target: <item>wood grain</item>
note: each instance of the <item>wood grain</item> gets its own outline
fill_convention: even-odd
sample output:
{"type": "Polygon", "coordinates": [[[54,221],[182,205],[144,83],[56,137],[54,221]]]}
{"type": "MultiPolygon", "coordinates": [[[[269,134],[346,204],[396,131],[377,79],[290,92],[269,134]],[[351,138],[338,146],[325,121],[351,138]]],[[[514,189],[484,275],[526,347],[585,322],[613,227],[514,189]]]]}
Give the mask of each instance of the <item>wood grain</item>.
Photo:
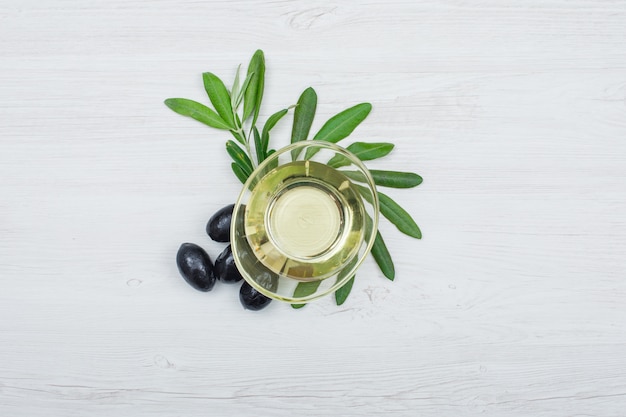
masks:
{"type": "MultiPolygon", "coordinates": [[[[624,416],[626,398],[626,2],[613,0],[447,1],[332,2],[328,1],[148,1],[0,1],[0,416],[169,416],[173,415],[362,416],[624,416]],[[320,96],[314,130],[335,113],[358,102],[371,101],[375,109],[351,140],[393,141],[397,147],[388,158],[367,164],[376,169],[416,170],[425,180],[417,189],[387,192],[411,212],[425,235],[421,242],[408,238],[386,222],[381,228],[396,263],[396,281],[386,281],[370,258],[360,272],[349,299],[339,308],[328,298],[297,311],[276,302],[259,314],[242,310],[235,286],[221,285],[209,294],[194,292],[179,276],[173,260],[180,242],[197,242],[215,258],[224,246],[210,241],[202,229],[210,214],[235,199],[240,186],[228,170],[223,134],[175,115],[162,104],[164,98],[179,96],[205,101],[200,74],[209,70],[229,80],[258,47],[267,57],[266,97],[260,119],[295,101],[303,89],[312,85],[320,96]]],[[[287,144],[290,118],[275,129],[276,146],[287,144]]]]}

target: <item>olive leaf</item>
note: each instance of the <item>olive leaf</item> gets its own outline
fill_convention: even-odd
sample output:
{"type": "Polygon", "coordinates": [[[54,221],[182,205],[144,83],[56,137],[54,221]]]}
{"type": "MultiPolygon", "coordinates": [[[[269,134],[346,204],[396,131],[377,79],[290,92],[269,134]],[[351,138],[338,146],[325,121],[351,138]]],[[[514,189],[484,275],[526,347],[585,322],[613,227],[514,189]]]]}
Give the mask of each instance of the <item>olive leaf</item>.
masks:
{"type": "Polygon", "coordinates": [[[240,80],[239,82],[240,74],[241,64],[240,64],[237,69],[234,81],[233,82],[233,86],[231,90],[231,108],[235,111],[238,106],[237,106],[236,102],[240,92],[240,80]]]}
{"type": "MultiPolygon", "coordinates": [[[[327,121],[313,139],[335,143],[350,135],[354,130],[368,115],[372,107],[370,103],[360,103],[339,113],[327,121]]],[[[304,159],[309,159],[319,151],[320,149],[308,148],[304,159]]]]}
{"type": "MultiPolygon", "coordinates": [[[[389,154],[394,147],[394,145],[390,143],[375,143],[355,142],[346,148],[361,160],[364,161],[381,158],[389,154]]],[[[335,168],[352,164],[351,161],[341,154],[337,154],[328,161],[327,165],[335,168]]]]}
{"type": "MultiPolygon", "coordinates": [[[[236,116],[237,109],[238,109],[242,102],[246,91],[254,73],[249,73],[244,81],[243,85],[240,85],[239,78],[240,80],[240,75],[241,63],[237,70],[231,93],[231,106],[236,116]]],[[[242,121],[238,120],[238,126],[241,126],[241,122],[242,121]]]]}
{"type": "Polygon", "coordinates": [[[389,154],[394,148],[394,144],[382,142],[378,143],[355,142],[348,146],[347,150],[348,149],[363,161],[371,160],[381,158],[389,154]]]}
{"type": "Polygon", "coordinates": [[[178,114],[192,118],[203,123],[204,124],[217,129],[227,130],[232,129],[215,111],[202,104],[192,100],[181,98],[169,98],[164,101],[166,106],[178,114]]]}
{"type": "Polygon", "coordinates": [[[267,120],[262,130],[263,134],[269,133],[269,132],[278,122],[281,118],[287,114],[288,110],[287,108],[279,111],[271,115],[267,120]]]}
{"type": "Polygon", "coordinates": [[[338,306],[343,304],[346,300],[351,291],[352,288],[354,283],[355,278],[354,274],[344,285],[337,290],[335,292],[335,297],[336,303],[338,306]]]}
{"type": "Polygon", "coordinates": [[[247,72],[250,77],[250,80],[244,95],[244,102],[243,121],[247,120],[251,115],[253,116],[252,125],[255,125],[261,105],[264,88],[265,66],[264,55],[262,50],[257,50],[253,55],[249,64],[247,72]]]}
{"type": "MultiPolygon", "coordinates": [[[[422,235],[420,229],[410,215],[398,204],[388,196],[380,192],[377,192],[379,200],[380,212],[398,228],[401,232],[418,239],[421,239],[422,235]]],[[[368,202],[372,203],[373,200],[370,192],[367,188],[360,186],[356,186],[360,193],[368,202]]]]}
{"type": "Polygon", "coordinates": [[[254,126],[253,129],[254,141],[256,154],[258,163],[260,164],[265,158],[265,153],[261,139],[261,137],[256,126],[254,126]]]}
{"type": "MultiPolygon", "coordinates": [[[[408,172],[389,171],[381,170],[369,170],[370,173],[376,185],[385,187],[400,188],[411,188],[420,185],[422,182],[422,177],[417,174],[408,172]]],[[[342,173],[353,180],[365,183],[367,182],[365,177],[361,172],[355,171],[342,171],[342,173]]]]}
{"type": "Polygon", "coordinates": [[[410,215],[398,204],[388,196],[380,192],[378,192],[381,213],[397,227],[402,232],[414,238],[421,239],[422,235],[420,229],[410,215]]]}
{"type": "MultiPolygon", "coordinates": [[[[352,274],[352,277],[341,287],[335,291],[335,296],[336,304],[339,305],[343,304],[347,298],[351,290],[355,278],[355,274],[352,274]]],[[[359,258],[354,257],[337,275],[336,283],[342,281],[353,268],[357,262],[359,258]]],[[[367,218],[370,222],[366,226],[371,230],[371,219],[368,215],[367,218]]]]}
{"type": "MultiPolygon", "coordinates": [[[[378,229],[376,235],[371,251],[371,253],[375,260],[381,271],[388,279],[393,280],[395,276],[395,272],[393,262],[385,244],[378,229]]],[[[373,226],[373,219],[366,213],[365,220],[365,225],[366,235],[370,236],[373,226]]],[[[371,194],[365,187],[359,187],[360,193],[369,201],[371,201],[371,194]]]]}
{"type": "Polygon", "coordinates": [[[272,128],[277,124],[280,119],[288,113],[288,109],[283,109],[271,115],[266,121],[262,130],[261,139],[262,148],[265,155],[268,157],[267,152],[269,144],[269,133],[272,128]]]}
{"type": "Polygon", "coordinates": [[[391,256],[379,231],[378,230],[376,236],[371,252],[372,255],[379,267],[384,276],[393,281],[395,277],[395,270],[393,262],[391,256]]]}
{"type": "MultiPolygon", "coordinates": [[[[308,296],[314,293],[318,288],[322,281],[311,281],[309,282],[299,282],[294,291],[294,298],[300,298],[308,296]]],[[[305,306],[305,304],[290,304],[295,309],[301,308],[305,306]]]]}
{"type": "Polygon", "coordinates": [[[240,105],[244,98],[245,93],[248,89],[250,83],[255,73],[251,73],[247,75],[246,79],[245,79],[238,96],[237,99],[236,104],[234,108],[239,108],[240,105]]]}
{"type": "Polygon", "coordinates": [[[220,116],[232,129],[236,128],[230,96],[223,82],[214,73],[207,72],[203,74],[203,80],[204,86],[209,98],[215,109],[220,116]]]}
{"type": "Polygon", "coordinates": [[[231,168],[237,178],[243,183],[245,183],[249,176],[239,165],[233,162],[232,164],[231,162],[231,168]]]}
{"type": "Polygon", "coordinates": [[[409,172],[388,171],[382,170],[369,170],[376,184],[380,186],[396,188],[410,188],[415,187],[421,184],[423,180],[422,177],[415,173],[409,172]]]}
{"type": "Polygon", "coordinates": [[[315,90],[310,87],[305,89],[298,100],[297,105],[294,112],[294,116],[291,139],[291,143],[302,141],[307,139],[315,115],[317,103],[317,96],[315,90]]]}
{"type": "Polygon", "coordinates": [[[350,135],[354,130],[367,116],[370,112],[372,108],[371,103],[360,103],[341,112],[334,116],[325,123],[320,130],[314,137],[314,140],[321,140],[335,143],[350,135]]]}
{"type": "MultiPolygon", "coordinates": [[[[277,168],[279,163],[278,159],[273,159],[275,160],[270,161],[267,166],[268,170],[271,170],[277,168]]],[[[266,159],[276,152],[274,149],[270,149],[272,150],[267,151],[266,155],[266,159]]]]}
{"type": "Polygon", "coordinates": [[[244,172],[248,176],[252,173],[253,167],[250,158],[234,141],[230,140],[226,142],[226,150],[233,160],[244,172]]]}
{"type": "Polygon", "coordinates": [[[237,141],[245,146],[246,144],[246,140],[242,132],[234,130],[231,130],[231,134],[234,136],[237,141]]]}

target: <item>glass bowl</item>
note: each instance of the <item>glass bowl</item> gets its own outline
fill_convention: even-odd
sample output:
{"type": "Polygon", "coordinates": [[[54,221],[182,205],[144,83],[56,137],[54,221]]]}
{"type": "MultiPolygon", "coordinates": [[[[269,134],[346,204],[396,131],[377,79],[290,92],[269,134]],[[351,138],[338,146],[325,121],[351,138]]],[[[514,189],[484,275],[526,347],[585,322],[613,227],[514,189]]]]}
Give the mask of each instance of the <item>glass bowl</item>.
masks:
{"type": "Polygon", "coordinates": [[[231,242],[235,263],[246,281],[261,293],[269,297],[291,303],[305,303],[333,292],[345,284],[354,274],[372,248],[376,235],[379,213],[378,197],[373,179],[365,166],[354,154],[333,143],[311,140],[292,144],[274,153],[260,164],[245,183],[234,208],[231,231],[231,242]]]}

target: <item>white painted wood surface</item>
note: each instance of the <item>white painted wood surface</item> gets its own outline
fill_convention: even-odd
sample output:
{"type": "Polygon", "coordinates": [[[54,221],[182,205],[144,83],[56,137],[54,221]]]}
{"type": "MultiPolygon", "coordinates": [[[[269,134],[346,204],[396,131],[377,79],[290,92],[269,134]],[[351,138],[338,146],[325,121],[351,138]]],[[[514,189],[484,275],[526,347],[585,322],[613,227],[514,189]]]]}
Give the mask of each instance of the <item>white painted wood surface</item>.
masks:
{"type": "MultiPolygon", "coordinates": [[[[377,416],[626,416],[626,2],[613,0],[441,1],[338,2],[334,1],[149,1],[4,0],[0,2],[0,416],[377,416]],[[229,171],[223,134],[171,113],[161,102],[171,96],[204,99],[200,73],[209,70],[231,81],[238,62],[246,63],[256,48],[265,49],[268,71],[263,119],[294,100],[311,84],[319,94],[317,128],[332,114],[359,101],[372,101],[375,110],[351,139],[396,142],[396,151],[370,167],[417,171],[426,179],[420,188],[388,192],[412,213],[425,234],[421,242],[403,236],[387,223],[381,226],[397,266],[396,282],[387,282],[368,260],[345,306],[335,307],[330,297],[297,311],[276,302],[258,314],[241,309],[235,286],[218,285],[210,294],[195,292],[179,277],[173,258],[181,241],[199,242],[215,258],[223,246],[210,241],[202,229],[211,213],[235,199],[239,185],[229,171]]],[[[277,129],[277,144],[286,144],[290,120],[277,129]]]]}

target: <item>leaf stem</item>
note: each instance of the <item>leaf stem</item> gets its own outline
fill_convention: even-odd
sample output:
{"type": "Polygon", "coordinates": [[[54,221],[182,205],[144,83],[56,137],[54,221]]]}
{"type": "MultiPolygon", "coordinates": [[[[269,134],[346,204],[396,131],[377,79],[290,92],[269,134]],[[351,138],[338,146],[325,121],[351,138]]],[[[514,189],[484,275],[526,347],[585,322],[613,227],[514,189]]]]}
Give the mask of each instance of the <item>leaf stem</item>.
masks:
{"type": "Polygon", "coordinates": [[[246,139],[245,141],[246,151],[248,155],[253,166],[253,169],[257,167],[257,163],[256,163],[255,159],[252,154],[250,145],[249,136],[244,138],[246,139]]]}
{"type": "Polygon", "coordinates": [[[258,166],[253,157],[250,145],[250,141],[249,139],[252,133],[253,126],[251,126],[249,134],[246,136],[243,125],[243,121],[240,120],[239,117],[236,117],[236,126],[237,128],[235,132],[239,134],[244,140],[245,150],[252,164],[253,170],[258,166]]]}

